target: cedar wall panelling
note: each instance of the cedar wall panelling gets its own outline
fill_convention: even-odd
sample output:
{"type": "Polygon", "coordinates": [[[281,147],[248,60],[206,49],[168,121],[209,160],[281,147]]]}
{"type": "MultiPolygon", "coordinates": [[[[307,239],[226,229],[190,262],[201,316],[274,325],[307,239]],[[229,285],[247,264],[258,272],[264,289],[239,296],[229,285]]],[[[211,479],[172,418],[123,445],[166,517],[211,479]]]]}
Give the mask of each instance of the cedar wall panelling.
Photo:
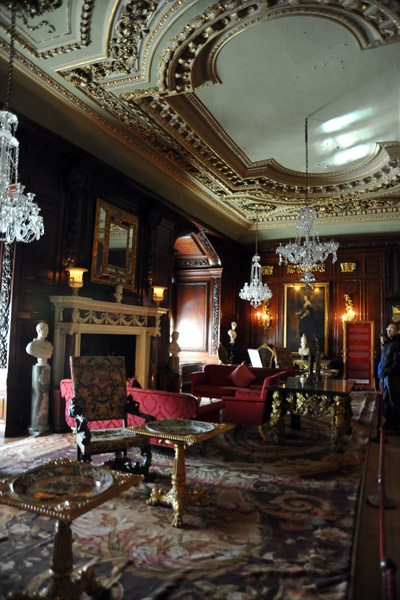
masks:
{"type": "MultiPolygon", "coordinates": [[[[98,197],[118,207],[138,215],[140,233],[137,260],[138,294],[125,290],[123,299],[126,303],[150,305],[152,301],[149,279],[154,276],[163,280],[155,282],[167,287],[171,285],[173,236],[170,232],[177,228],[186,229],[194,227],[187,219],[161,203],[150,193],[128,178],[60,138],[41,128],[20,118],[19,134],[20,148],[20,178],[27,190],[34,193],[44,219],[45,233],[41,239],[30,244],[17,244],[13,277],[11,318],[7,369],[0,369],[0,434],[11,436],[25,432],[30,422],[32,357],[26,354],[26,345],[36,334],[36,324],[42,319],[49,323],[49,340],[53,341],[53,311],[48,296],[70,294],[65,269],[69,260],[89,270],[84,276],[84,287],[78,292],[84,296],[104,300],[113,300],[114,287],[90,282],[90,271],[96,201],[98,197]],[[163,218],[153,219],[156,208],[163,218]],[[148,233],[149,220],[153,226],[150,237],[148,233]]],[[[162,360],[166,363],[169,338],[168,317],[162,317],[161,338],[157,340],[162,360]]],[[[167,290],[165,306],[171,301],[167,290]]]]}
{"type": "MultiPolygon", "coordinates": [[[[386,279],[386,258],[393,269],[400,264],[399,258],[400,252],[391,248],[393,241],[385,237],[371,244],[369,238],[360,238],[351,242],[341,241],[337,261],[334,265],[329,259],[325,264],[325,272],[315,274],[317,282],[329,282],[329,292],[328,355],[334,359],[342,359],[343,335],[342,315],[345,309],[344,294],[350,295],[358,320],[374,320],[376,332],[385,327],[388,317],[386,279]]],[[[273,268],[273,274],[263,276],[263,281],[268,283],[273,295],[270,301],[270,309],[273,319],[271,328],[264,335],[263,328],[257,325],[256,312],[246,301],[238,300],[238,325],[237,350],[241,359],[248,360],[247,348],[260,346],[263,342],[279,346],[283,344],[284,283],[294,283],[300,281],[300,275],[289,273],[286,265],[279,265],[273,246],[265,244],[261,248],[261,264],[273,268]]],[[[237,288],[237,294],[245,281],[249,281],[249,268],[254,249],[249,247],[246,252],[241,252],[237,288]]],[[[391,293],[390,302],[395,298],[400,301],[398,275],[388,287],[391,293]]],[[[379,340],[375,339],[375,354],[379,356],[379,340]]]]}
{"type": "Polygon", "coordinates": [[[181,348],[180,359],[181,364],[193,362],[217,362],[216,352],[219,333],[219,307],[221,268],[202,268],[174,271],[173,325],[180,335],[178,342],[181,348]]]}

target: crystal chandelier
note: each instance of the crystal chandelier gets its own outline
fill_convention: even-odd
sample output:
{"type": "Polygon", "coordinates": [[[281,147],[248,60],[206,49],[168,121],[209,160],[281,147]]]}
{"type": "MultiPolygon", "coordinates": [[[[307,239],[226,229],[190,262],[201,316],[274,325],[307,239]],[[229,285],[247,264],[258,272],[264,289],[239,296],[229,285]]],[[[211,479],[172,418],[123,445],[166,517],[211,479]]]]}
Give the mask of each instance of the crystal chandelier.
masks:
{"type": "Polygon", "coordinates": [[[306,179],[305,206],[300,210],[297,218],[296,229],[297,232],[295,241],[289,243],[285,246],[280,245],[276,251],[279,255],[279,264],[290,262],[299,266],[304,272],[300,280],[305,283],[305,288],[310,289],[310,283],[316,280],[312,272],[312,267],[318,263],[323,263],[328,257],[331,252],[332,256],[332,263],[336,262],[337,258],[336,252],[338,248],[339,244],[333,241],[321,243],[317,234],[315,224],[317,217],[316,211],[308,206],[308,117],[305,120],[305,145],[306,167],[306,179]],[[304,244],[302,244],[302,236],[304,236],[304,244]]]}
{"type": "Polygon", "coordinates": [[[29,243],[44,234],[43,218],[39,215],[40,209],[33,200],[35,194],[29,193],[24,194],[24,186],[18,183],[18,173],[19,143],[15,136],[18,120],[16,116],[8,110],[12,83],[14,48],[16,9],[15,3],[12,3],[12,12],[7,92],[4,110],[0,111],[0,240],[12,245],[13,241],[29,243]]]}
{"type": "Polygon", "coordinates": [[[252,259],[251,273],[250,278],[250,283],[245,283],[243,287],[239,292],[239,296],[241,299],[249,301],[251,305],[255,308],[272,297],[272,293],[267,284],[262,282],[260,259],[257,249],[257,220],[256,222],[256,244],[255,253],[252,259]]]}

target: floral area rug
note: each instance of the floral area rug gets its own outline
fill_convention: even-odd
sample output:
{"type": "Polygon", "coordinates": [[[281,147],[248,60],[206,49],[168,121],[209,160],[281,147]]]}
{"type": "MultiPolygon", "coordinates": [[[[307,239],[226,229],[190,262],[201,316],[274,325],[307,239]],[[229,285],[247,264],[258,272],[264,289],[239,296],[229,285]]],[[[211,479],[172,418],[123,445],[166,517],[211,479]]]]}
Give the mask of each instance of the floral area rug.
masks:
{"type": "MultiPolygon", "coordinates": [[[[317,600],[342,600],[347,598],[359,492],[375,404],[375,393],[358,392],[352,395],[352,435],[346,436],[344,452],[336,454],[329,451],[330,421],[326,418],[302,418],[301,429],[293,430],[287,420],[285,444],[277,445],[272,439],[262,442],[256,427],[246,426],[187,449],[185,455],[187,487],[205,489],[206,505],[194,503],[185,506],[183,529],[171,527],[172,509],[166,505],[148,506],[146,501],[153,486],[169,489],[174,456],[171,448],[153,447],[153,467],[158,479],[153,483],[141,483],[72,522],[74,569],[94,563],[97,578],[110,588],[110,598],[142,600],[317,600]]],[[[54,520],[0,505],[0,599],[5,599],[8,593],[28,589],[32,594],[47,584],[54,539],[54,520]]],[[[73,434],[53,434],[6,444],[0,447],[0,476],[5,477],[59,456],[75,458],[73,434]]]]}

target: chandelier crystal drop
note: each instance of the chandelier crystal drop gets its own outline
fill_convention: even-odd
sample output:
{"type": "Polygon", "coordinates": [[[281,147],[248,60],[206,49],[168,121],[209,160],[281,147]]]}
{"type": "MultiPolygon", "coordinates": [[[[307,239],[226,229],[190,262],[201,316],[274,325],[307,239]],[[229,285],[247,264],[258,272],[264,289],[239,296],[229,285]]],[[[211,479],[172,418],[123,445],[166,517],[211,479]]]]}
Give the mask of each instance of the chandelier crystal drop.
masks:
{"type": "Polygon", "coordinates": [[[339,244],[333,241],[322,243],[319,239],[316,229],[317,212],[308,205],[308,117],[305,121],[306,175],[306,187],[305,206],[300,209],[297,219],[296,228],[296,240],[284,246],[280,245],[275,252],[279,254],[279,265],[283,262],[295,264],[304,272],[300,280],[305,283],[305,288],[310,289],[311,283],[315,281],[315,277],[312,271],[314,266],[318,263],[323,263],[332,253],[332,262],[335,263],[337,259],[337,251],[339,244]],[[301,242],[304,235],[304,243],[301,242]]]}
{"type": "Polygon", "coordinates": [[[10,244],[16,241],[28,243],[35,239],[39,239],[44,232],[43,219],[39,214],[40,210],[37,204],[33,200],[35,195],[31,193],[24,193],[24,186],[18,182],[19,143],[15,136],[15,132],[18,125],[18,120],[15,114],[9,112],[8,106],[12,83],[16,8],[14,3],[12,9],[12,18],[7,96],[4,110],[0,111],[0,240],[10,244]]]}
{"type": "Polygon", "coordinates": [[[260,262],[260,257],[257,251],[257,225],[256,228],[256,250],[252,260],[250,280],[250,284],[246,282],[240,291],[239,296],[241,299],[249,301],[251,305],[255,308],[272,297],[272,292],[266,283],[262,283],[261,267],[260,262]]]}

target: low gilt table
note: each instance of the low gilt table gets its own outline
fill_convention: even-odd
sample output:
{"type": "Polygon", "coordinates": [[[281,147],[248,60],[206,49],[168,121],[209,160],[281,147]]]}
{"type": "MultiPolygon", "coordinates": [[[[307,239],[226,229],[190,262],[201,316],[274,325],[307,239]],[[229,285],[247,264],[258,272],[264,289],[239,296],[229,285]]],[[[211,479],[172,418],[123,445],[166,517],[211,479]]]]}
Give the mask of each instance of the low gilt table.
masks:
{"type": "Polygon", "coordinates": [[[204,492],[202,488],[191,491],[187,490],[185,486],[186,481],[185,472],[184,451],[186,447],[205,441],[234,428],[233,424],[220,424],[172,418],[168,418],[149,423],[128,428],[140,435],[145,435],[156,439],[162,443],[166,443],[174,446],[175,453],[173,473],[171,478],[172,486],[168,493],[159,488],[153,488],[150,498],[147,500],[147,504],[152,505],[159,503],[165,503],[173,507],[174,514],[171,526],[179,528],[183,526],[183,513],[184,505],[195,500],[205,504],[204,492]]]}
{"type": "Polygon", "coordinates": [[[283,442],[285,438],[284,423],[284,415],[287,410],[292,414],[302,416],[321,416],[332,415],[331,427],[332,431],[331,440],[331,449],[336,452],[343,451],[342,435],[352,432],[350,420],[352,415],[350,394],[355,384],[353,380],[324,379],[317,381],[300,376],[301,377],[289,377],[284,381],[266,387],[273,392],[272,409],[270,420],[270,429],[277,437],[279,442],[283,442]]]}
{"type": "Polygon", "coordinates": [[[14,600],[77,600],[83,592],[91,596],[97,596],[106,593],[107,589],[95,580],[93,567],[80,571],[76,577],[72,577],[73,563],[71,524],[73,520],[143,480],[143,476],[128,474],[85,463],[78,462],[67,459],[56,459],[25,472],[0,481],[0,502],[17,508],[56,519],[55,534],[52,559],[49,572],[50,582],[47,588],[32,595],[25,592],[16,592],[10,597],[14,600]]]}

